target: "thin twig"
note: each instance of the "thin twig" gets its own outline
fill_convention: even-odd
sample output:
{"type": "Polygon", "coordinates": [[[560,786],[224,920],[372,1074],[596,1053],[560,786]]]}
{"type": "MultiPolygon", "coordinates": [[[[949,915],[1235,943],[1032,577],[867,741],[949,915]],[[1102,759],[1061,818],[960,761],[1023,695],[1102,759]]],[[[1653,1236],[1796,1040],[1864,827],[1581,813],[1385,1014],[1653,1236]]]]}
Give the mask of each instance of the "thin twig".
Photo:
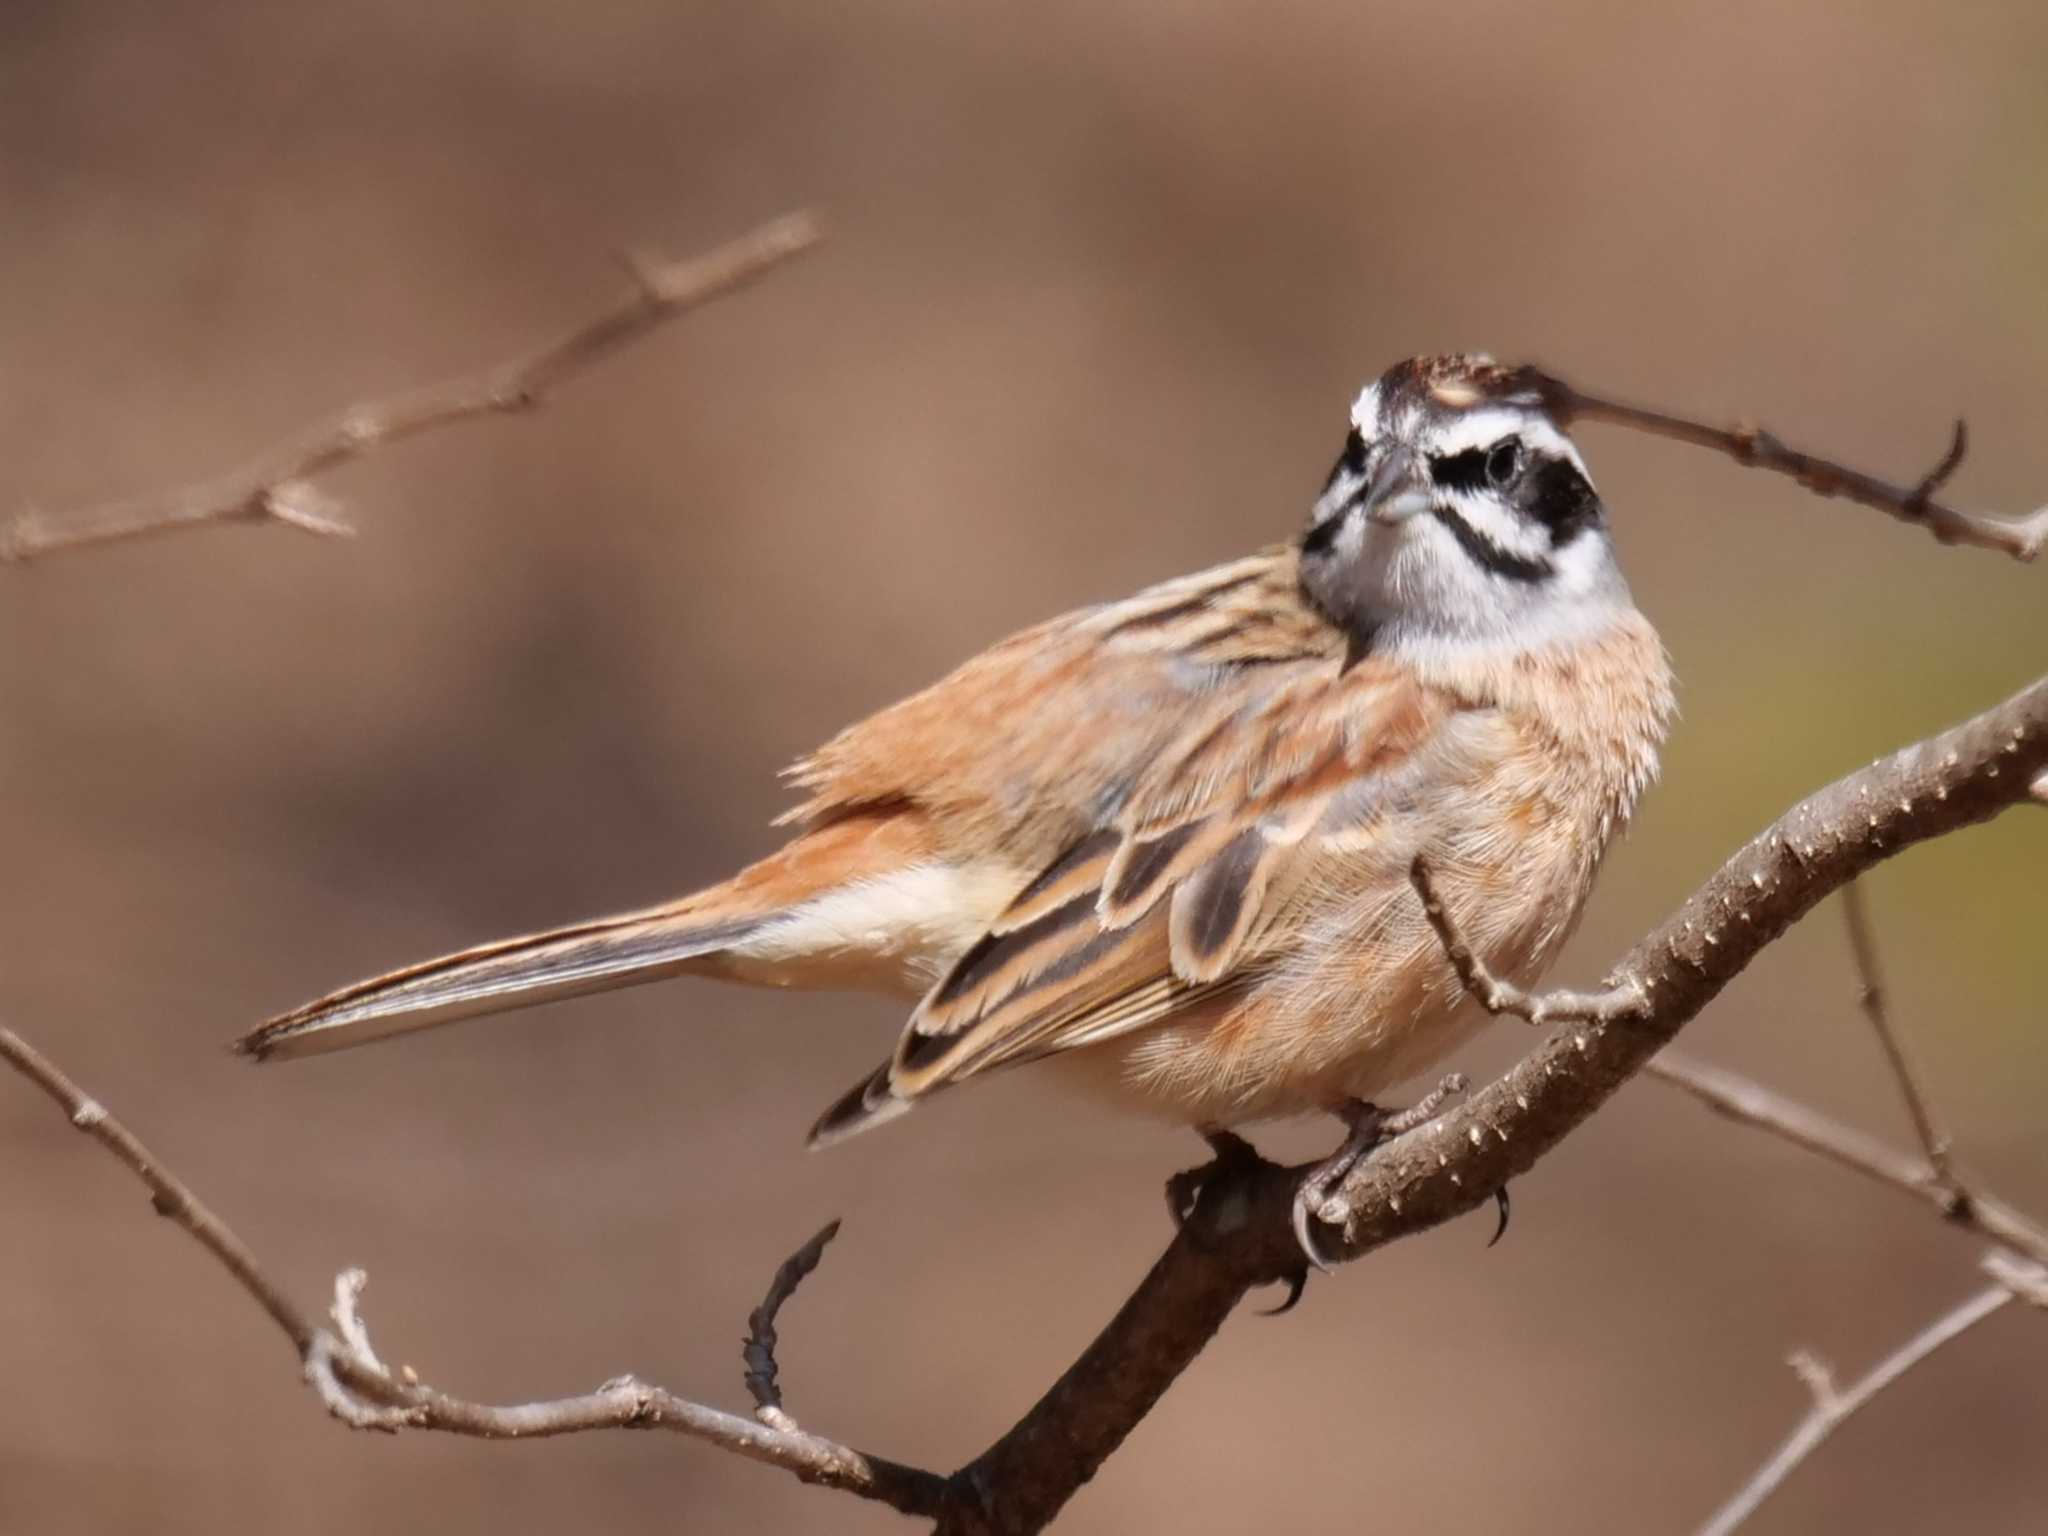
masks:
{"type": "Polygon", "coordinates": [[[756,1418],[769,1426],[793,1432],[798,1428],[794,1418],[785,1411],[777,1377],[779,1369],[775,1354],[778,1337],[774,1322],[780,1310],[801,1283],[820,1263],[825,1246],[837,1235],[841,1224],[835,1217],[777,1268],[763,1301],[748,1317],[748,1333],[743,1344],[744,1382],[756,1405],[756,1418]]]}
{"type": "Polygon", "coordinates": [[[1681,1089],[1720,1116],[1767,1132],[1805,1150],[1923,1200],[1953,1225],[2026,1255],[2031,1260],[2048,1265],[2048,1230],[1997,1198],[1978,1191],[1958,1207],[1949,1187],[1930,1165],[1908,1153],[1894,1150],[1814,1109],[1743,1076],[1667,1049],[1645,1066],[1644,1073],[1681,1089]]]}
{"type": "Polygon", "coordinates": [[[99,1103],[87,1095],[52,1062],[11,1029],[0,1024],[0,1058],[39,1087],[64,1110],[72,1125],[102,1145],[150,1189],[154,1211],[177,1225],[208,1251],[288,1336],[295,1350],[304,1356],[318,1330],[315,1324],[263,1271],[252,1253],[215,1213],[99,1103]]]}
{"type": "Polygon", "coordinates": [[[637,285],[630,295],[557,340],[504,365],[388,399],[355,405],[301,431],[238,470],[179,490],[100,505],[53,519],[26,513],[0,532],[0,564],[223,522],[268,521],[330,536],[351,530],[306,482],[383,446],[458,422],[537,408],[563,383],[669,320],[746,285],[819,241],[822,229],[814,215],[801,212],[783,216],[701,256],[669,263],[638,259],[631,265],[637,285]]]}
{"type": "Polygon", "coordinates": [[[1608,1024],[1647,1013],[1649,1000],[1642,986],[1626,978],[1598,994],[1560,989],[1534,994],[1497,977],[1467,942],[1448,913],[1426,860],[1419,856],[1411,864],[1410,879],[1420,899],[1425,916],[1461,982],[1490,1014],[1514,1016],[1535,1025],[1577,1023],[1608,1024]]]}
{"type": "Polygon", "coordinates": [[[1919,1071],[1892,1020],[1878,960],[1876,942],[1860,881],[1852,881],[1842,892],[1846,924],[1859,981],[1859,1005],[1872,1025],[1901,1093],[1929,1166],[1948,1188],[1955,1203],[1966,1204],[1971,1196],[1951,1166],[1951,1141],[1937,1119],[1919,1071]]]}
{"type": "Polygon", "coordinates": [[[412,1427],[486,1438],[534,1438],[612,1428],[660,1428],[690,1436],[790,1472],[803,1481],[838,1488],[915,1515],[936,1517],[950,1494],[948,1480],[934,1473],[869,1456],[809,1432],[763,1424],[690,1401],[632,1377],[616,1378],[593,1392],[570,1398],[504,1406],[473,1403],[425,1386],[407,1369],[394,1374],[375,1353],[358,1309],[365,1277],[356,1269],[337,1277],[332,1330],[318,1326],[269,1278],[246,1245],[118,1120],[11,1029],[0,1026],[0,1057],[43,1090],[72,1120],[151,1189],[154,1207],[211,1253],[293,1342],[307,1378],[331,1413],[352,1427],[390,1432],[412,1427]]]}
{"type": "Polygon", "coordinates": [[[1955,1309],[1928,1325],[1846,1390],[1836,1389],[1829,1374],[1809,1357],[1794,1366],[1816,1398],[1813,1407],[1776,1454],[1700,1529],[1699,1536],[1727,1536],[1743,1524],[1780,1488],[1789,1475],[1845,1421],[1915,1365],[2013,1300],[2015,1292],[2000,1282],[1977,1293],[1955,1309]]]}
{"type": "Polygon", "coordinates": [[[1927,529],[1940,543],[1968,545],[2002,552],[2024,561],[2034,560],[2048,540],[2048,505],[2018,520],[1962,511],[1934,498],[1959,466],[1967,449],[1967,427],[1958,420],[1948,447],[1935,466],[1911,486],[1898,485],[1790,446],[1761,427],[1742,425],[1729,428],[1588,394],[1560,379],[1531,368],[1532,381],[1561,420],[1590,419],[1719,451],[1742,464],[1785,474],[1816,495],[1848,499],[1927,529]]]}

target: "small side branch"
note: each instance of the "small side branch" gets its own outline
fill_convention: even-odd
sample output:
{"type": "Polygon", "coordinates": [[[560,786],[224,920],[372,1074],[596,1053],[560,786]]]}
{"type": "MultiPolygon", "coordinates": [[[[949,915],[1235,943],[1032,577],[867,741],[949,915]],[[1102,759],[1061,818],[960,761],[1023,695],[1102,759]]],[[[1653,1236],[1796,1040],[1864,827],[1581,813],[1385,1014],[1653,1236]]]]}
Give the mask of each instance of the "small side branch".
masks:
{"type": "Polygon", "coordinates": [[[1589,394],[1557,377],[1531,370],[1552,409],[1563,420],[1594,420],[1718,451],[1743,464],[1785,474],[1816,495],[1846,499],[1927,529],[1939,542],[1995,550],[2025,561],[2032,561],[2048,541],[2048,505],[2018,519],[1962,511],[1936,498],[1963,461],[1968,444],[1966,425],[1958,419],[1943,457],[1924,475],[1910,485],[1895,484],[1791,446],[1769,431],[1750,425],[1726,427],[1589,394]]]}
{"type": "Polygon", "coordinates": [[[154,1157],[125,1126],[12,1029],[0,1025],[0,1058],[37,1086],[63,1109],[74,1127],[94,1139],[149,1187],[153,1210],[185,1231],[217,1260],[289,1338],[295,1350],[304,1356],[319,1331],[312,1321],[262,1269],[250,1250],[198,1196],[154,1157]]]}
{"type": "Polygon", "coordinates": [[[1927,1202],[1952,1224],[2026,1256],[2035,1263],[2048,1265],[2048,1230],[1993,1196],[1978,1191],[1958,1207],[1946,1181],[1926,1162],[1884,1145],[1839,1121],[1739,1074],[1666,1050],[1647,1064],[1643,1072],[1687,1093],[1716,1114],[1775,1136],[1799,1148],[1927,1202]]]}
{"type": "Polygon", "coordinates": [[[1880,969],[1876,941],[1860,881],[1852,881],[1843,891],[1844,914],[1859,982],[1858,1002],[1875,1033],[1903,1098],[1928,1165],[1948,1189],[1955,1204],[1965,1205],[1970,1197],[1951,1166],[1951,1141],[1936,1117],[1920,1073],[1890,1015],[1889,1004],[1880,969]]]}
{"type": "Polygon", "coordinates": [[[1497,977],[1471,947],[1449,915],[1426,860],[1418,856],[1411,865],[1410,878],[1434,933],[1464,987],[1492,1014],[1512,1016],[1533,1024],[1609,1024],[1648,1013],[1648,995],[1639,983],[1625,978],[1606,990],[1594,993],[1557,989],[1534,994],[1497,977]]]}
{"type": "Polygon", "coordinates": [[[1793,1367],[1814,1394],[1814,1406],[1779,1450],[1700,1530],[1699,1536],[1728,1536],[1746,1522],[1783,1484],[1790,1475],[1850,1417],[1916,1365],[2014,1300],[2014,1292],[2002,1283],[1985,1288],[1919,1332],[1846,1390],[1838,1389],[1827,1366],[1805,1351],[1793,1357],[1793,1367]]]}
{"type": "MultiPolygon", "coordinates": [[[[393,1372],[374,1350],[358,1307],[366,1277],[356,1269],[337,1277],[331,1330],[315,1324],[265,1272],[246,1245],[116,1118],[11,1029],[0,1027],[0,1058],[42,1089],[71,1119],[150,1189],[154,1207],[213,1255],[291,1339],[308,1381],[332,1415],[354,1428],[386,1432],[418,1428],[492,1439],[524,1439],[617,1428],[665,1429],[788,1471],[803,1481],[840,1489],[914,1515],[937,1518],[949,1499],[949,1482],[936,1474],[874,1457],[792,1426],[758,1422],[697,1403],[631,1376],[617,1377],[585,1395],[513,1405],[479,1404],[435,1390],[404,1366],[393,1372]]],[[[793,1267],[824,1244],[829,1228],[779,1272],[766,1306],[779,1304],[794,1287],[793,1267]]]]}
{"type": "Polygon", "coordinates": [[[467,420],[537,408],[566,382],[677,316],[733,292],[816,244],[823,236],[816,216],[800,212],[783,216],[703,255],[671,263],[638,259],[630,264],[637,285],[630,295],[554,342],[509,363],[408,394],[352,406],[286,440],[237,471],[172,492],[104,504],[52,519],[26,513],[0,532],[0,564],[19,563],[58,553],[220,523],[269,521],[328,536],[351,531],[309,481],[392,443],[467,420]]]}
{"type": "Polygon", "coordinates": [[[761,1305],[749,1314],[747,1337],[743,1344],[744,1382],[756,1405],[756,1418],[769,1426],[795,1432],[796,1421],[786,1412],[778,1382],[779,1367],[775,1354],[778,1338],[774,1322],[780,1310],[801,1283],[820,1263],[825,1246],[837,1235],[841,1224],[836,1217],[779,1266],[761,1305]]]}

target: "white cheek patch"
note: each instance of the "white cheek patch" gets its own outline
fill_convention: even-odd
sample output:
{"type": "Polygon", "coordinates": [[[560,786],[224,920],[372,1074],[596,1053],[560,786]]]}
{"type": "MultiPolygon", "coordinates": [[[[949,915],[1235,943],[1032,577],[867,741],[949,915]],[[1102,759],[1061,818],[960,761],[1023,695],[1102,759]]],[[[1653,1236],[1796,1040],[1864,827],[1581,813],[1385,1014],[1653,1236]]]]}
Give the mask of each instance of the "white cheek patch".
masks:
{"type": "Polygon", "coordinates": [[[1558,550],[1551,557],[1557,572],[1556,584],[1562,594],[1576,596],[1597,592],[1618,585],[1619,577],[1608,540],[1597,530],[1587,530],[1558,550]]]}
{"type": "Polygon", "coordinates": [[[1351,408],[1351,424],[1369,441],[1378,435],[1381,400],[1380,386],[1377,381],[1364,386],[1351,408]]]}

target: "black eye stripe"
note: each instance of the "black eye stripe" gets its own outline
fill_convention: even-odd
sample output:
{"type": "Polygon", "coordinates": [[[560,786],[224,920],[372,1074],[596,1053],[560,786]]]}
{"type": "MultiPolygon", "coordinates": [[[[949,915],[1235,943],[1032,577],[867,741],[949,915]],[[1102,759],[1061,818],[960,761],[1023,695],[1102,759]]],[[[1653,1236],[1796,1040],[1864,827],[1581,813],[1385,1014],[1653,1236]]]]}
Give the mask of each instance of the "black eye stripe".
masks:
{"type": "Polygon", "coordinates": [[[1554,566],[1546,559],[1523,557],[1496,544],[1448,506],[1440,503],[1429,509],[1437,521],[1451,532],[1465,554],[1484,569],[1511,580],[1528,583],[1544,580],[1554,573],[1554,566]]]}
{"type": "Polygon", "coordinates": [[[1367,454],[1366,444],[1361,432],[1354,426],[1348,433],[1344,449],[1323,485],[1325,493],[1344,474],[1363,475],[1367,454]]]}
{"type": "Polygon", "coordinates": [[[1438,485],[1453,489],[1470,490],[1484,489],[1488,482],[1486,462],[1490,450],[1486,448],[1474,448],[1452,455],[1437,455],[1430,458],[1432,478],[1438,485]]]}
{"type": "Polygon", "coordinates": [[[1301,552],[1304,557],[1316,557],[1328,552],[1342,528],[1351,515],[1351,508],[1347,507],[1336,512],[1311,526],[1302,538],[1301,552]]]}
{"type": "Polygon", "coordinates": [[[1443,488],[1471,492],[1504,491],[1504,499],[1514,510],[1546,527],[1553,547],[1560,547],[1603,520],[1603,510],[1596,492],[1568,459],[1541,456],[1525,468],[1516,481],[1506,488],[1496,487],[1488,471],[1488,459],[1512,438],[1494,444],[1430,458],[1432,479],[1443,488]]]}
{"type": "Polygon", "coordinates": [[[1595,490],[1569,461],[1558,459],[1546,459],[1529,475],[1517,497],[1518,506],[1548,529],[1553,547],[1562,546],[1602,521],[1603,509],[1595,490]]]}

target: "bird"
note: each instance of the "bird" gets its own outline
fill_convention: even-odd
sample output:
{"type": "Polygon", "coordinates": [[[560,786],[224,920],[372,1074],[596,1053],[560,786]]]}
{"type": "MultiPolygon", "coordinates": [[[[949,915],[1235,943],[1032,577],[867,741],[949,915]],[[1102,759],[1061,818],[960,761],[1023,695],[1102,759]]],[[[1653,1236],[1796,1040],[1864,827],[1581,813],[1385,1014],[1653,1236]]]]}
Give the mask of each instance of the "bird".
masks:
{"type": "MultiPolygon", "coordinates": [[[[345,987],[264,1023],[234,1046],[259,1061],[308,1056],[466,1018],[683,975],[783,988],[881,991],[911,1006],[892,1053],[817,1118],[809,1142],[822,1147],[897,1117],[943,1088],[1031,1062],[1112,1108],[1191,1126],[1220,1146],[1234,1127],[1309,1113],[1335,1113],[1351,1133],[1319,1170],[1322,1183],[1361,1153],[1376,1098],[1452,1054],[1484,1024],[1425,915],[1409,872],[1423,858],[1451,921],[1498,976],[1532,985],[1576,926],[1604,856],[1654,776],[1676,705],[1667,651],[1623,579],[1606,510],[1544,374],[1473,353],[1407,359],[1365,386],[1352,405],[1343,446],[1297,538],[1025,629],[838,734],[786,772],[803,800],[779,820],[790,840],[722,883],[662,905],[480,945],[345,987]]],[[[1295,1229],[1317,1262],[1303,1197],[1295,1229]]]]}

